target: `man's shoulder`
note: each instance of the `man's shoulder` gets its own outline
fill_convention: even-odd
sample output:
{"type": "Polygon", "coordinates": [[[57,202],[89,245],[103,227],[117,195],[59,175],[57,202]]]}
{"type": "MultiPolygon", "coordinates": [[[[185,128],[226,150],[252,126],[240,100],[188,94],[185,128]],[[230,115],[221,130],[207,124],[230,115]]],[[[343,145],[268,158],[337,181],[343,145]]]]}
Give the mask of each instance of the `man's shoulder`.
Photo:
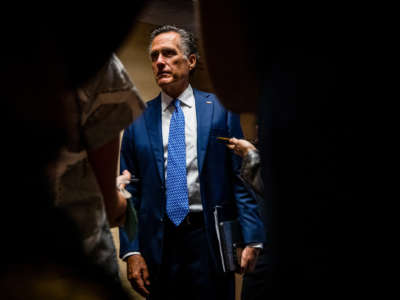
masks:
{"type": "Polygon", "coordinates": [[[158,104],[161,100],[161,94],[158,94],[157,96],[152,99],[148,101],[147,101],[146,105],[147,103],[147,108],[152,107],[154,104],[155,106],[157,102],[158,104]]]}
{"type": "MultiPolygon", "coordinates": [[[[156,106],[161,104],[161,94],[159,94],[159,95],[152,99],[146,102],[146,107],[144,111],[138,119],[143,119],[143,117],[147,114],[151,113],[151,112],[156,106]]],[[[134,124],[136,123],[135,121],[134,124]]]]}
{"type": "Polygon", "coordinates": [[[216,95],[214,93],[203,91],[193,88],[193,91],[195,98],[198,97],[206,98],[207,99],[216,103],[220,106],[223,107],[220,101],[216,95]]]}
{"type": "Polygon", "coordinates": [[[229,109],[228,111],[222,104],[218,98],[218,96],[213,93],[209,92],[201,91],[194,88],[193,89],[193,90],[195,98],[202,98],[206,100],[206,101],[210,101],[214,103],[214,109],[216,109],[222,113],[229,113],[229,109]]]}
{"type": "Polygon", "coordinates": [[[193,92],[195,96],[205,97],[209,98],[210,97],[214,98],[218,100],[218,99],[216,95],[210,92],[202,91],[195,88],[193,88],[193,92]]]}
{"type": "Polygon", "coordinates": [[[158,103],[160,103],[160,95],[153,99],[146,102],[146,107],[140,116],[128,126],[130,127],[128,128],[132,129],[138,126],[143,122],[144,122],[145,116],[151,112],[157,104],[158,103]]]}

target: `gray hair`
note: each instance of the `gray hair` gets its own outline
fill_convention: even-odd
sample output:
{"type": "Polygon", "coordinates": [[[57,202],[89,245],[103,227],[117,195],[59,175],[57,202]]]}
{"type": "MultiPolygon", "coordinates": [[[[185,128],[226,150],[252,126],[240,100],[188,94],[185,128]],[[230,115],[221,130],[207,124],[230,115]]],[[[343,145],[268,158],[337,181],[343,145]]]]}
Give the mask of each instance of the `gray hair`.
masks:
{"type": "Polygon", "coordinates": [[[194,36],[191,32],[182,28],[180,28],[174,25],[164,25],[160,27],[159,27],[152,31],[150,35],[149,52],[150,54],[151,49],[151,45],[155,37],[163,33],[171,32],[175,32],[179,34],[181,38],[181,44],[182,50],[187,59],[193,53],[196,57],[197,62],[199,60],[199,56],[196,38],[194,36]]]}

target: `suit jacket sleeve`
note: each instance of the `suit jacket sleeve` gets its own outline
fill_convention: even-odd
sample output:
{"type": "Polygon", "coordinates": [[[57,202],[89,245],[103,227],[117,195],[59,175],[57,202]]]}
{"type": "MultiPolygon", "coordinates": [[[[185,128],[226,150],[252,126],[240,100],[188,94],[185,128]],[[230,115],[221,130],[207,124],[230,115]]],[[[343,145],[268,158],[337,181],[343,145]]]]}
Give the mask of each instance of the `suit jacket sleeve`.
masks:
{"type": "MultiPolygon", "coordinates": [[[[236,205],[238,210],[239,220],[242,228],[242,232],[245,244],[254,243],[264,243],[266,238],[264,226],[261,220],[256,200],[252,197],[243,184],[239,176],[242,162],[242,159],[237,155],[230,151],[233,174],[233,180],[234,192],[236,200],[236,205]]],[[[235,137],[239,139],[243,138],[243,134],[241,128],[239,116],[228,111],[228,125],[230,136],[235,137]]]]}
{"type": "MultiPolygon", "coordinates": [[[[137,165],[135,162],[135,154],[133,140],[133,124],[130,127],[126,129],[123,135],[122,143],[121,147],[120,164],[120,170],[121,174],[124,170],[127,170],[136,177],[140,178],[136,167],[137,165]]],[[[119,228],[120,246],[120,257],[123,257],[126,253],[139,251],[139,246],[138,233],[133,241],[129,241],[127,234],[123,226],[119,228]]],[[[126,189],[131,193],[132,197],[129,201],[132,201],[134,206],[137,211],[140,206],[140,182],[138,183],[131,183],[127,185],[126,189]]],[[[139,232],[139,228],[137,228],[137,232],[139,232]]]]}

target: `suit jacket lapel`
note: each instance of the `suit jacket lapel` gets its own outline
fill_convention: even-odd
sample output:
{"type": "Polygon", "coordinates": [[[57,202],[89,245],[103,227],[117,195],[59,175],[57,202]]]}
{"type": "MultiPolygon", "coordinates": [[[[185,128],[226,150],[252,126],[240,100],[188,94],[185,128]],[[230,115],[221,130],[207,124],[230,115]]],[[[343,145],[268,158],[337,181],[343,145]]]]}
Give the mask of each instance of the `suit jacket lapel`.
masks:
{"type": "Polygon", "coordinates": [[[164,184],[164,157],[162,135],[161,105],[161,93],[151,104],[148,108],[145,117],[146,125],[148,133],[154,156],[157,166],[158,171],[162,184],[164,184]]]}
{"type": "Polygon", "coordinates": [[[208,144],[209,135],[211,127],[214,103],[212,99],[210,99],[209,94],[204,94],[193,88],[194,94],[196,107],[197,129],[197,144],[198,166],[199,174],[201,174],[202,169],[204,162],[205,157],[208,144]]]}

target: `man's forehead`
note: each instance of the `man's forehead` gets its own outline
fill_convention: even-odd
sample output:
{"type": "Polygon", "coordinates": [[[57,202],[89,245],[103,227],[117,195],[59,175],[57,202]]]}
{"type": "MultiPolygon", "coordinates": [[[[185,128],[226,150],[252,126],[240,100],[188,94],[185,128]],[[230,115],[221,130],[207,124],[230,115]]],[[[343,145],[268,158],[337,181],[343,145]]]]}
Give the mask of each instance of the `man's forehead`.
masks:
{"type": "Polygon", "coordinates": [[[180,36],[178,33],[174,32],[168,32],[157,35],[153,40],[152,43],[152,49],[155,48],[173,48],[178,47],[179,49],[180,41],[180,36]]]}

